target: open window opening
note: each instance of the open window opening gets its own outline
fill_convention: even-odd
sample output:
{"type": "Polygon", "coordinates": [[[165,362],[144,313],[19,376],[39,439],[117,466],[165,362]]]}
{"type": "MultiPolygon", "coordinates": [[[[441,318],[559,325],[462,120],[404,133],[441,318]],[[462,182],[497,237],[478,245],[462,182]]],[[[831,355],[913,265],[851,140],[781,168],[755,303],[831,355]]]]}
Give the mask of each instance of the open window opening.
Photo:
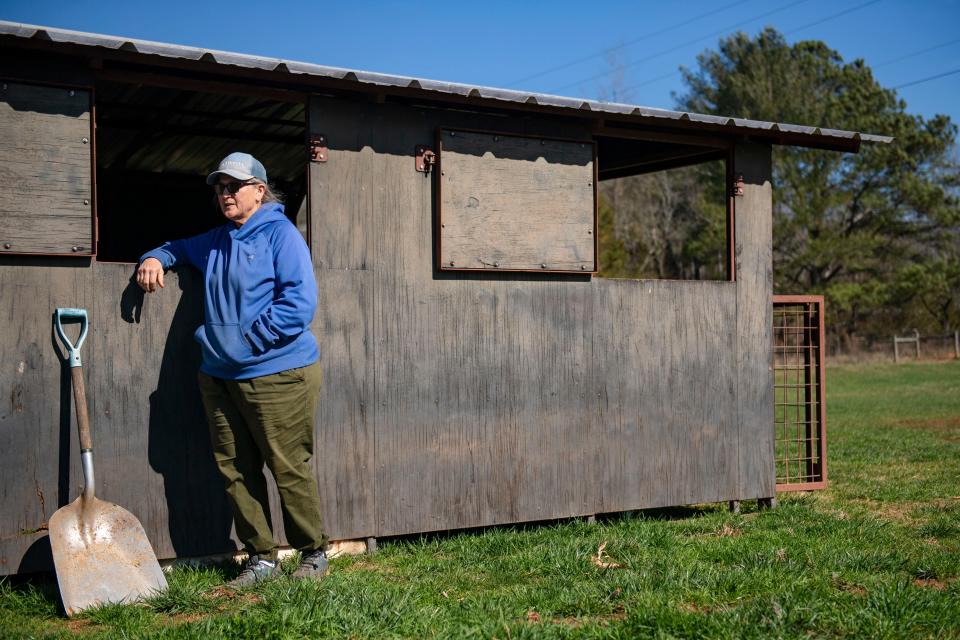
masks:
{"type": "Polygon", "coordinates": [[[733,278],[730,251],[732,229],[727,176],[728,152],[721,148],[661,141],[614,138],[598,138],[599,201],[598,228],[599,277],[633,279],[710,280],[729,280],[733,278]]]}
{"type": "Polygon", "coordinates": [[[283,194],[286,214],[307,238],[307,174],[305,145],[306,111],[303,102],[285,102],[253,96],[225,95],[120,82],[104,82],[96,85],[96,134],[97,260],[108,262],[136,262],[142,253],[169,240],[193,236],[225,223],[211,188],[205,184],[205,178],[230,151],[250,152],[265,165],[270,184],[283,194]]]}

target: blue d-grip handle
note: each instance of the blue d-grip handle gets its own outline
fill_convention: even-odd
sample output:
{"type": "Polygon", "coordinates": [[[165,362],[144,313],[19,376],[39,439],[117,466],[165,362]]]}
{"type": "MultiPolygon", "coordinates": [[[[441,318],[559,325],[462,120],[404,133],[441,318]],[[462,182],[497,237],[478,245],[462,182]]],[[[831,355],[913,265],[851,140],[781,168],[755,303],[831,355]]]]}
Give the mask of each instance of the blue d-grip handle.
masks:
{"type": "Polygon", "coordinates": [[[84,309],[70,308],[57,308],[55,312],[55,328],[58,336],[66,348],[70,367],[81,367],[80,349],[87,335],[88,322],[87,311],[84,309]],[[75,346],[64,333],[61,320],[63,319],[79,319],[81,326],[80,335],[75,346]]]}

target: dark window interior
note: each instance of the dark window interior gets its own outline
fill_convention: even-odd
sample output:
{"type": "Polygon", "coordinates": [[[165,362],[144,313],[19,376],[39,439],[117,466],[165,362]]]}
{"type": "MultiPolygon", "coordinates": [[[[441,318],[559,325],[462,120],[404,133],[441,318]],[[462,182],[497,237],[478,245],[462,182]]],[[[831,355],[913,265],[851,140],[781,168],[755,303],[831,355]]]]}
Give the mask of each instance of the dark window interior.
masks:
{"type": "Polygon", "coordinates": [[[730,214],[728,207],[726,166],[727,150],[720,148],[674,142],[619,138],[598,138],[599,206],[598,242],[599,248],[599,277],[618,278],[686,280],[730,280],[730,214]]]}
{"type": "Polygon", "coordinates": [[[97,260],[112,262],[136,262],[142,253],[169,240],[192,236],[224,223],[212,190],[204,179],[230,151],[250,152],[265,165],[271,185],[283,194],[286,213],[306,237],[308,225],[306,200],[307,188],[305,137],[305,105],[245,96],[223,95],[115,82],[96,85],[96,161],[98,237],[97,260]]]}

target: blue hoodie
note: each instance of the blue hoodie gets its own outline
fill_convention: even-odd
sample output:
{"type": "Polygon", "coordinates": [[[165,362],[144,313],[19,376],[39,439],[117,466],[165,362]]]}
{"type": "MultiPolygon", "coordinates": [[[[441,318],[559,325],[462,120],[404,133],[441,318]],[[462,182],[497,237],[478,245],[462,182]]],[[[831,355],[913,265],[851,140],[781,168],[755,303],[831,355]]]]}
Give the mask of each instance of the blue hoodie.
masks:
{"type": "Polygon", "coordinates": [[[263,204],[240,228],[231,222],[195,237],[169,242],[143,255],[139,262],[151,257],[158,259],[166,270],[179,264],[191,264],[204,273],[204,322],[194,334],[201,346],[203,360],[201,371],[212,376],[225,379],[249,379],[311,364],[320,357],[315,337],[309,329],[317,305],[317,290],[309,251],[300,233],[284,215],[282,205],[275,203],[263,204]]]}

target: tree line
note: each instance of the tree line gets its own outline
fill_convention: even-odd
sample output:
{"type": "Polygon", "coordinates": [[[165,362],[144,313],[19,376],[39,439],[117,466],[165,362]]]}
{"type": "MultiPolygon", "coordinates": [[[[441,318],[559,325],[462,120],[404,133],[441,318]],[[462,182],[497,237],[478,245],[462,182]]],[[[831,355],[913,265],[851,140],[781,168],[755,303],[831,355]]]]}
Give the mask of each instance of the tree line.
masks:
{"type": "MultiPolygon", "coordinates": [[[[882,87],[862,59],[848,63],[821,41],[802,41],[789,45],[781,34],[770,27],[753,38],[741,33],[721,40],[717,49],[701,53],[694,69],[681,68],[685,90],[673,96],[679,110],[892,135],[893,144],[863,144],[858,155],[775,145],[773,151],[773,272],[775,293],[825,295],[828,332],[841,340],[897,334],[915,328],[926,334],[960,329],[960,175],[955,144],[958,127],[945,115],[925,119],[909,112],[895,90],[882,87]]],[[[726,266],[726,180],[724,162],[711,163],[604,182],[601,186],[600,219],[601,276],[700,279],[724,279],[726,266]]]]}

